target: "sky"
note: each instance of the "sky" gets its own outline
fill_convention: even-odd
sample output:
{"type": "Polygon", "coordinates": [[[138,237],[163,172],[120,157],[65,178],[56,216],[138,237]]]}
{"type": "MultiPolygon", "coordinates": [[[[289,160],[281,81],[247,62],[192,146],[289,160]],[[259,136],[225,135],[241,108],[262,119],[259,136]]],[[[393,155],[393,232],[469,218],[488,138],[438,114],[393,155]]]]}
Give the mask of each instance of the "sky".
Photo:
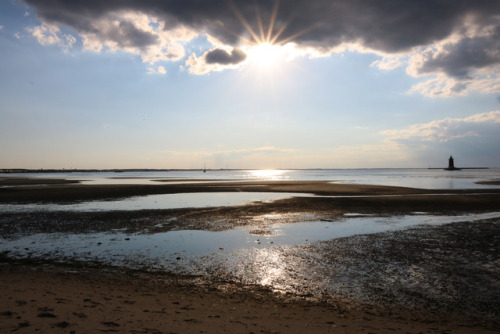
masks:
{"type": "Polygon", "coordinates": [[[336,0],[164,0],[2,0],[0,4],[0,168],[126,168],[191,169],[248,168],[252,169],[325,168],[446,167],[449,155],[453,155],[457,167],[500,167],[500,1],[496,0],[354,0],[348,1],[336,0]]]}

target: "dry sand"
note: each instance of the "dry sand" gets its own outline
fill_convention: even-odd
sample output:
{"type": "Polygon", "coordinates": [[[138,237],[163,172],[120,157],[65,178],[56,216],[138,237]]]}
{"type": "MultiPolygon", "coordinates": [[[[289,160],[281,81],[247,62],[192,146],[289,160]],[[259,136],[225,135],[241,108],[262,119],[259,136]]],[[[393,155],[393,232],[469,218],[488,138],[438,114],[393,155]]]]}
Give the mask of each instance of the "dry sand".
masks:
{"type": "MultiPolygon", "coordinates": [[[[13,261],[4,254],[0,259],[0,332],[41,333],[63,332],[68,333],[119,332],[128,333],[425,333],[487,333],[500,332],[498,316],[488,316],[431,310],[367,305],[353,300],[336,299],[328,302],[287,294],[277,294],[258,286],[249,286],[228,281],[199,282],[193,279],[155,273],[133,272],[118,268],[110,269],[88,264],[80,268],[29,261],[13,261]]],[[[78,213],[0,214],[1,221],[0,232],[3,237],[10,237],[15,231],[46,232],[77,232],[74,222],[85,222],[84,226],[91,230],[124,227],[132,231],[137,224],[154,226],[157,221],[175,217],[179,218],[175,229],[186,227],[213,230],[220,228],[209,222],[223,219],[227,229],[250,222],[253,217],[267,213],[289,213],[310,214],[327,219],[348,212],[360,212],[392,215],[420,211],[442,214],[471,212],[500,211],[500,190],[474,191],[454,191],[452,196],[442,192],[404,188],[337,184],[322,182],[244,182],[147,186],[143,185],[95,186],[53,184],[42,187],[30,185],[28,181],[19,181],[24,186],[0,188],[0,203],[53,201],[62,202],[166,193],[206,191],[266,191],[305,192],[326,195],[368,195],[368,197],[344,198],[294,198],[274,202],[224,208],[168,210],[150,210],[122,213],[78,213]],[[406,195],[402,197],[378,197],[374,195],[406,195]]],[[[493,262],[498,266],[499,256],[498,242],[495,238],[493,246],[493,262]]],[[[492,283],[498,294],[498,280],[492,283]]],[[[293,222],[296,216],[292,215],[288,222],[293,222]]]]}

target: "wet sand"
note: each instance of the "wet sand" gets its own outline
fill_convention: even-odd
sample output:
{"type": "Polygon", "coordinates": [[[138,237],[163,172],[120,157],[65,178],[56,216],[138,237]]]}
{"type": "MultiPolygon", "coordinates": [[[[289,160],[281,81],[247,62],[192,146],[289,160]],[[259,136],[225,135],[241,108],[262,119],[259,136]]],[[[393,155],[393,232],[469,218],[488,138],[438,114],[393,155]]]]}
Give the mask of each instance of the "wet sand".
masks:
{"type": "Polygon", "coordinates": [[[490,185],[500,185],[500,180],[492,180],[490,181],[481,181],[477,182],[477,184],[490,185]]]}
{"type": "Polygon", "coordinates": [[[160,276],[155,281],[150,275],[146,281],[139,276],[116,273],[112,275],[96,272],[75,274],[70,273],[35,271],[19,267],[8,271],[4,267],[0,273],[0,287],[3,292],[0,298],[0,328],[1,332],[40,333],[84,333],[107,332],[134,333],[330,333],[489,333],[497,329],[493,323],[471,317],[445,316],[422,312],[415,313],[405,310],[385,312],[360,306],[347,309],[341,306],[307,301],[280,295],[255,287],[244,287],[232,284],[206,285],[190,285],[184,282],[166,281],[160,276]]]}
{"type": "Polygon", "coordinates": [[[464,190],[429,190],[400,187],[334,183],[322,181],[281,181],[207,182],[201,179],[199,184],[195,180],[182,184],[172,184],[168,182],[159,182],[153,185],[147,184],[127,184],[97,185],[75,184],[73,180],[44,179],[18,179],[0,178],[0,203],[53,202],[72,202],[85,200],[110,199],[157,194],[188,193],[193,192],[276,192],[307,193],[325,196],[350,196],[361,195],[365,196],[388,195],[435,194],[456,194],[491,193],[500,194],[500,189],[464,190]]]}
{"type": "MultiPolygon", "coordinates": [[[[500,269],[500,221],[495,219],[482,222],[450,224],[444,226],[338,239],[294,248],[285,252],[283,262],[293,269],[287,274],[307,278],[295,291],[277,293],[252,281],[218,272],[218,263],[210,263],[213,275],[208,280],[198,277],[184,277],[172,274],[107,267],[97,263],[68,263],[35,259],[10,259],[7,253],[0,255],[0,330],[24,332],[85,332],[108,331],[138,333],[258,333],[293,332],[372,333],[490,333],[499,331],[500,288],[498,280],[500,269]],[[336,270],[331,290],[323,296],[314,289],[315,281],[324,279],[333,266],[336,270]],[[355,281],[360,290],[344,289],[338,282],[355,281]],[[303,269],[292,267],[297,263],[308,264],[303,269]]],[[[286,199],[268,203],[261,202],[243,206],[194,209],[146,210],[135,212],[49,212],[0,214],[0,236],[9,238],[28,233],[90,233],[120,228],[132,232],[149,227],[151,232],[185,229],[221,230],[244,225],[259,230],[265,230],[266,221],[254,218],[267,214],[280,214],[284,223],[303,221],[308,215],[317,220],[328,220],[350,212],[391,215],[422,211],[445,215],[454,213],[500,211],[500,191],[495,189],[467,191],[434,191],[405,188],[338,184],[322,182],[223,182],[222,183],[148,186],[137,185],[115,186],[53,185],[0,188],[0,203],[31,202],[74,202],[79,200],[113,198],[151,194],[205,191],[267,191],[304,192],[325,195],[364,195],[368,197],[311,197],[286,199]],[[158,223],[176,217],[171,225],[154,228],[158,223]],[[376,195],[406,195],[380,197],[376,195]]]]}
{"type": "Polygon", "coordinates": [[[66,184],[76,184],[80,182],[76,180],[70,180],[53,178],[47,179],[40,178],[18,177],[0,177],[0,186],[11,186],[34,185],[43,185],[66,184]]]}

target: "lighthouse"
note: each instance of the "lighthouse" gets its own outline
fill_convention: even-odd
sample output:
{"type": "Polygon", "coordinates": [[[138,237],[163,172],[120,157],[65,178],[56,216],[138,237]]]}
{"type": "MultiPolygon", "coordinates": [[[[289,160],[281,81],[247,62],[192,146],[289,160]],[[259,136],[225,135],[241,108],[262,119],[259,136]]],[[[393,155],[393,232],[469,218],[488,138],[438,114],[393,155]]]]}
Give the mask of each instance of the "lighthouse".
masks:
{"type": "Polygon", "coordinates": [[[460,170],[460,169],[455,167],[454,163],[454,159],[451,155],[449,158],[448,168],[444,169],[447,170],[452,170],[450,171],[456,170],[460,170]]]}

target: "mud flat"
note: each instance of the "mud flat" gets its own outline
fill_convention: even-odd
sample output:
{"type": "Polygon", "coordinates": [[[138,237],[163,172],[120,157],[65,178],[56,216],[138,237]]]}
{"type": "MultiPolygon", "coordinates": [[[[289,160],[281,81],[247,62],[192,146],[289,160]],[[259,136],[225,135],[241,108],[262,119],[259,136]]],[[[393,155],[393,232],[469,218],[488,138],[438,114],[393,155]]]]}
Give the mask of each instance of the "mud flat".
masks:
{"type": "MultiPolygon", "coordinates": [[[[420,226],[388,232],[356,235],[300,244],[222,251],[184,262],[183,255],[173,259],[179,269],[163,268],[146,263],[141,267],[127,266],[60,254],[58,250],[39,255],[30,252],[28,244],[17,257],[7,250],[0,255],[0,330],[24,332],[81,332],[112,331],[138,333],[303,332],[347,333],[386,332],[431,333],[488,333],[500,331],[500,218],[472,219],[435,226],[420,226]]],[[[245,228],[262,241],[273,236],[272,225],[328,221],[335,222],[350,213],[385,218],[422,213],[446,216],[500,211],[500,193],[495,190],[440,192],[407,188],[341,185],[322,182],[227,182],[200,185],[118,186],[51,185],[0,188],[0,204],[43,202],[75,202],[91,199],[109,199],[160,193],[237,191],[304,192],[322,196],[296,197],[237,206],[188,209],[87,212],[32,211],[0,213],[0,244],[32,236],[90,236],[102,232],[112,240],[117,233],[130,236],[123,246],[137,235],[165,233],[186,230],[223,231],[245,228]]]]}
{"type": "Polygon", "coordinates": [[[500,185],[500,180],[492,180],[490,181],[481,181],[477,182],[477,184],[490,185],[500,185]]]}

